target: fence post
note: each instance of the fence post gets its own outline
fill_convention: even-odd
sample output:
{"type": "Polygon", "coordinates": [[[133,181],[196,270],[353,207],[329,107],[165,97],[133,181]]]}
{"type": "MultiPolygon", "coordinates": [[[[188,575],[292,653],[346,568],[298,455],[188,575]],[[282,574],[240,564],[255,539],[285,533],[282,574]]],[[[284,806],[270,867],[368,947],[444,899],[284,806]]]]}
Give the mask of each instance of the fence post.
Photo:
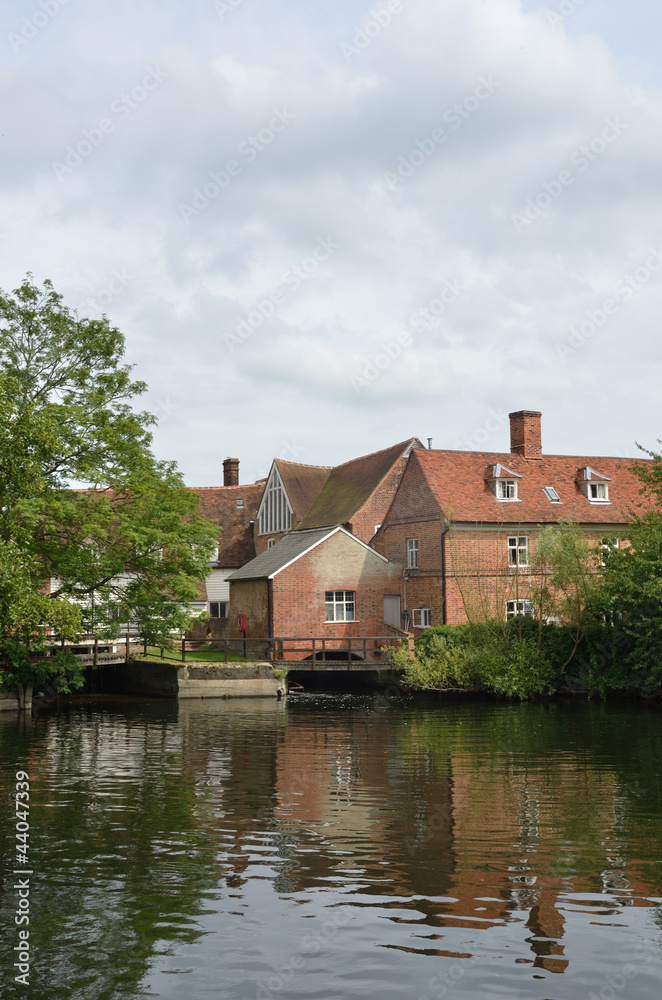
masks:
{"type": "Polygon", "coordinates": [[[98,662],[98,639],[96,636],[94,640],[93,657],[93,664],[96,669],[98,662]]]}
{"type": "Polygon", "coordinates": [[[125,662],[128,663],[130,656],[130,643],[129,632],[127,628],[125,639],[125,662]]]}
{"type": "Polygon", "coordinates": [[[367,659],[367,640],[365,637],[363,640],[363,658],[365,662],[367,659]]]}
{"type": "Polygon", "coordinates": [[[185,637],[183,637],[182,640],[182,663],[186,663],[186,650],[185,646],[186,642],[185,637]]]}
{"type": "Polygon", "coordinates": [[[144,647],[143,651],[145,658],[147,655],[147,639],[144,639],[143,645],[144,647]]]}
{"type": "Polygon", "coordinates": [[[228,640],[226,636],[224,639],[224,661],[226,665],[228,662],[228,640]]]}

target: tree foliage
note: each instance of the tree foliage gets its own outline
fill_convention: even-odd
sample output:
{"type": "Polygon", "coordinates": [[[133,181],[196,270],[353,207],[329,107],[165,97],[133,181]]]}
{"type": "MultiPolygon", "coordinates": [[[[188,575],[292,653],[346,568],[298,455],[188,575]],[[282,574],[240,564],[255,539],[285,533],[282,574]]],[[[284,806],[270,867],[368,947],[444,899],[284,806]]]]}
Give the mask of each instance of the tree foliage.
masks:
{"type": "Polygon", "coordinates": [[[107,637],[116,633],[119,622],[135,621],[149,641],[163,640],[190,624],[189,603],[197,598],[197,580],[204,577],[217,530],[196,513],[197,497],[185,487],[174,463],[158,461],[151,451],[152,415],[135,410],[132,404],[146,389],[145,384],[132,378],[131,366],[124,362],[124,337],[107,321],[81,318],[67,308],[48,280],[40,288],[29,277],[11,294],[0,292],[0,635],[6,649],[2,657],[6,675],[19,661],[5,652],[13,643],[26,647],[43,637],[48,627],[75,637],[86,630],[107,637]]]}

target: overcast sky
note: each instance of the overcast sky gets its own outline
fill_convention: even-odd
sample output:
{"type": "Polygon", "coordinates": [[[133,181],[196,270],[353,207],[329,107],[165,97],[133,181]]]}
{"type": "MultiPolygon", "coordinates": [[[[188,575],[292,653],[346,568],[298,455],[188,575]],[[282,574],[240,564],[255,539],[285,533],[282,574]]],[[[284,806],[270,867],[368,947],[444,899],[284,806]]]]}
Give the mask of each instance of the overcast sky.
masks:
{"type": "Polygon", "coordinates": [[[656,0],[556,0],[548,7],[519,0],[275,0],[6,0],[0,6],[2,187],[0,198],[0,287],[12,290],[30,270],[38,281],[50,277],[69,305],[92,317],[105,312],[127,337],[127,358],[150,387],[144,402],[161,419],[154,438],[158,457],[176,459],[189,485],[218,485],[225,456],[240,457],[242,483],[266,474],[272,457],[332,465],[416,435],[436,446],[508,450],[507,412],[524,407],[543,411],[543,448],[550,453],[629,455],[662,437],[660,413],[662,284],[662,131],[661,4],[656,0]]]}

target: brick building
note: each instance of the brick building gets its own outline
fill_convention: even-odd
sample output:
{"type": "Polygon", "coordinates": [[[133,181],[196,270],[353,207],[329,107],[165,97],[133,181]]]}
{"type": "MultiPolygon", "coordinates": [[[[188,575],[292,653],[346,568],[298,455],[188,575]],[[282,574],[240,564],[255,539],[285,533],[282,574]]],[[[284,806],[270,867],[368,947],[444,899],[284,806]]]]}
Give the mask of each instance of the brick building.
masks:
{"type": "Polygon", "coordinates": [[[577,522],[596,544],[618,544],[627,520],[627,510],[639,500],[640,483],[630,470],[634,460],[609,457],[545,455],[542,450],[540,412],[520,411],[510,415],[510,452],[492,453],[413,449],[389,510],[372,544],[392,562],[399,582],[403,624],[417,632],[430,625],[460,623],[470,617],[507,617],[531,612],[531,552],[541,527],[567,521],[577,522]]]}
{"type": "Polygon", "coordinates": [[[384,635],[384,599],[392,590],[392,569],[387,559],[341,526],[293,531],[230,576],[230,611],[229,636],[243,637],[243,629],[239,631],[239,616],[245,616],[245,635],[247,639],[262,639],[271,637],[324,638],[331,650],[334,639],[384,635]]]}
{"type": "Polygon", "coordinates": [[[424,447],[418,439],[413,438],[375,453],[355,459],[336,467],[313,466],[276,459],[266,479],[247,485],[239,485],[239,459],[231,458],[224,460],[224,486],[193,488],[200,498],[199,512],[219,526],[218,549],[210,563],[209,575],[200,583],[200,599],[196,607],[210,612],[210,623],[194,634],[197,638],[207,635],[217,638],[229,636],[230,590],[228,579],[232,573],[259,555],[269,550],[292,532],[343,525],[349,532],[368,544],[389,508],[412,449],[424,447]]]}

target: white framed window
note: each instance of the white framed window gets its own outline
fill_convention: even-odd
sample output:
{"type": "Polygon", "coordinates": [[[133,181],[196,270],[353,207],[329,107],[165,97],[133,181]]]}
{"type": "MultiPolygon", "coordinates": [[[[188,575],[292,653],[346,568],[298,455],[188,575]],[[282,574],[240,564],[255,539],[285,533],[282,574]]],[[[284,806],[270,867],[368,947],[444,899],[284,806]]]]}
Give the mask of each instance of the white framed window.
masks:
{"type": "Polygon", "coordinates": [[[509,501],[517,500],[517,481],[514,479],[498,479],[496,482],[496,499],[509,501]]]}
{"type": "Polygon", "coordinates": [[[326,622],[345,621],[356,621],[356,593],[353,591],[338,590],[325,592],[326,616],[326,622]]]}
{"type": "Polygon", "coordinates": [[[588,497],[591,503],[609,502],[608,491],[608,487],[606,483],[598,482],[590,482],[588,485],[588,497]]]}
{"type": "Polygon", "coordinates": [[[508,562],[510,567],[529,567],[529,541],[528,536],[508,536],[508,562]]]}
{"type": "Polygon", "coordinates": [[[511,619],[517,616],[524,616],[533,617],[534,611],[533,601],[524,599],[525,600],[510,600],[506,602],[506,619],[511,619]]]}
{"type": "Polygon", "coordinates": [[[562,502],[555,488],[550,486],[546,487],[543,487],[543,491],[551,503],[561,504],[562,502]]]}
{"type": "Polygon", "coordinates": [[[212,551],[207,562],[212,563],[218,563],[219,557],[219,549],[217,545],[212,551]]]}
{"type": "Polygon", "coordinates": [[[620,548],[620,539],[617,537],[606,537],[602,539],[600,548],[601,550],[600,566],[605,566],[605,554],[612,550],[620,548]]]}
{"type": "Polygon", "coordinates": [[[292,526],[292,510],[280,476],[277,468],[274,464],[266,486],[258,514],[259,534],[269,534],[282,531],[289,531],[292,526]]]}
{"type": "Polygon", "coordinates": [[[431,609],[428,608],[412,609],[412,626],[415,628],[429,628],[431,625],[431,609]]]}
{"type": "Polygon", "coordinates": [[[407,541],[407,569],[417,569],[419,566],[419,547],[417,538],[409,538],[407,541]]]}
{"type": "Polygon", "coordinates": [[[272,548],[275,544],[275,539],[273,538],[269,538],[267,542],[267,547],[268,549],[272,548]]]}
{"type": "Polygon", "coordinates": [[[240,509],[244,507],[244,500],[241,498],[237,498],[236,503],[237,508],[240,509]]]}
{"type": "Polygon", "coordinates": [[[228,618],[228,612],[229,602],[209,602],[209,613],[211,618],[228,618]]]}

